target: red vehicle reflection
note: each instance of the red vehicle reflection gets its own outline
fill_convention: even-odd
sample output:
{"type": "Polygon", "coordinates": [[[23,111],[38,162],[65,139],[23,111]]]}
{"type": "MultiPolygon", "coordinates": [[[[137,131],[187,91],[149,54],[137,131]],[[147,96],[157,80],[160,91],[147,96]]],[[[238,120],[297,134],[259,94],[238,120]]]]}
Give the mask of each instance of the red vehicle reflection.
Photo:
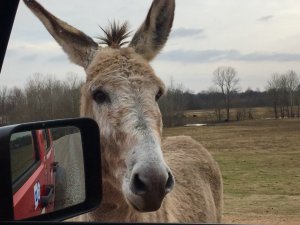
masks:
{"type": "Polygon", "coordinates": [[[56,168],[55,155],[51,133],[49,129],[44,130],[28,131],[25,132],[15,133],[11,136],[10,148],[11,156],[12,180],[13,192],[14,216],[16,220],[36,216],[44,213],[54,211],[55,187],[55,172],[56,168]]]}

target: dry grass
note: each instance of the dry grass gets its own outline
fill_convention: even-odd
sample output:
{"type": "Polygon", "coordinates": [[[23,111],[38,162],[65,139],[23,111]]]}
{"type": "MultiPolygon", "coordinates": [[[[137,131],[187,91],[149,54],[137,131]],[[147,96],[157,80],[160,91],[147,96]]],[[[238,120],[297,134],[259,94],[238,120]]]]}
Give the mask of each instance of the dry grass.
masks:
{"type": "Polygon", "coordinates": [[[218,124],[213,126],[197,127],[181,127],[164,129],[164,136],[187,135],[191,136],[205,146],[214,156],[221,168],[224,182],[224,212],[225,218],[234,216],[243,217],[254,215],[260,216],[274,215],[285,218],[292,217],[300,218],[300,120],[258,120],[218,124]]]}

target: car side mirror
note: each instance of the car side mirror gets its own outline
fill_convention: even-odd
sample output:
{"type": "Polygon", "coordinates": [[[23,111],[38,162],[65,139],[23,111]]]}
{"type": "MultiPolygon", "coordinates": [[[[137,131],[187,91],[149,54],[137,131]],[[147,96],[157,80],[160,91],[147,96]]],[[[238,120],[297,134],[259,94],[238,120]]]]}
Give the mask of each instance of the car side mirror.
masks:
{"type": "Polygon", "coordinates": [[[102,198],[100,149],[99,138],[99,129],[97,124],[94,120],[86,118],[80,118],[76,119],[70,119],[28,123],[0,127],[0,221],[28,220],[31,221],[57,221],[67,219],[89,211],[98,206],[102,198]]]}

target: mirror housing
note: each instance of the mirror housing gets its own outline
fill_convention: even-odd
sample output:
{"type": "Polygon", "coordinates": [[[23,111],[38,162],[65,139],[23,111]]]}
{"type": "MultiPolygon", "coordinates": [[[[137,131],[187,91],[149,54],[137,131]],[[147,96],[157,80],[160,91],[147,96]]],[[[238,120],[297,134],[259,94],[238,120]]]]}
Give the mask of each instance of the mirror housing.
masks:
{"type": "Polygon", "coordinates": [[[81,134],[85,180],[85,200],[78,204],[62,209],[37,216],[24,219],[26,221],[58,221],[70,218],[90,211],[100,204],[102,197],[102,186],[100,149],[99,134],[99,128],[97,124],[94,120],[87,118],[78,118],[74,119],[68,119],[48,121],[36,122],[19,124],[0,127],[0,221],[14,221],[13,195],[12,184],[11,159],[10,150],[10,140],[13,133],[52,128],[65,127],[72,126],[78,128],[81,134]]]}

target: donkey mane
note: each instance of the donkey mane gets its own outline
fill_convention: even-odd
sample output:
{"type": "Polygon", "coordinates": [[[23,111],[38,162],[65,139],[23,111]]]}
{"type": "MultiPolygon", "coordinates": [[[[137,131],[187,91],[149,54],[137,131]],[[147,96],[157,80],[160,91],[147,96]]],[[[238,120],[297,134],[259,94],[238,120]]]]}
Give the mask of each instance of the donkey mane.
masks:
{"type": "Polygon", "coordinates": [[[124,45],[130,42],[128,41],[124,41],[130,36],[131,32],[129,31],[128,30],[128,23],[126,20],[124,23],[120,24],[119,22],[113,21],[114,22],[110,23],[108,27],[104,28],[100,26],[99,26],[102,31],[104,32],[104,36],[98,36],[97,39],[99,39],[98,45],[99,44],[104,44],[112,48],[116,48],[114,49],[120,48],[124,45]]]}

